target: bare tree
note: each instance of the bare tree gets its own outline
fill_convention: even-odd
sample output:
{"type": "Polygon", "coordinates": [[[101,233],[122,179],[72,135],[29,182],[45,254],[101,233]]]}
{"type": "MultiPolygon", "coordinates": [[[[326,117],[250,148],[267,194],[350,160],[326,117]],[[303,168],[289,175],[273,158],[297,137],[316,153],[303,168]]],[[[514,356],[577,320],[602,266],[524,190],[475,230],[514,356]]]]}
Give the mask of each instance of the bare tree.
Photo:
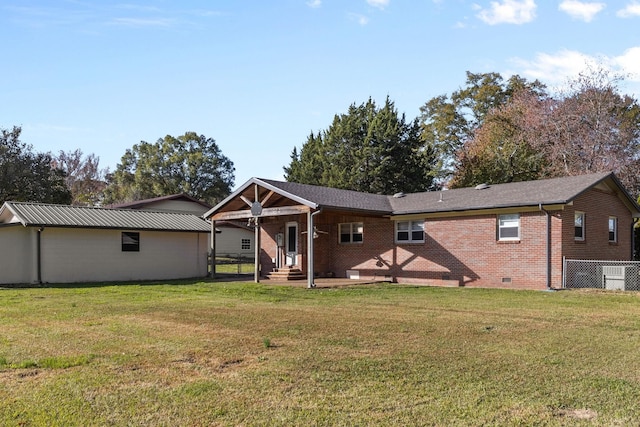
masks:
{"type": "Polygon", "coordinates": [[[79,206],[95,206],[101,203],[106,182],[105,177],[109,170],[99,168],[99,158],[93,154],[84,155],[80,148],[69,152],[60,151],[58,155],[54,157],[52,162],[55,167],[64,170],[66,174],[65,183],[72,195],[72,204],[79,206]]]}

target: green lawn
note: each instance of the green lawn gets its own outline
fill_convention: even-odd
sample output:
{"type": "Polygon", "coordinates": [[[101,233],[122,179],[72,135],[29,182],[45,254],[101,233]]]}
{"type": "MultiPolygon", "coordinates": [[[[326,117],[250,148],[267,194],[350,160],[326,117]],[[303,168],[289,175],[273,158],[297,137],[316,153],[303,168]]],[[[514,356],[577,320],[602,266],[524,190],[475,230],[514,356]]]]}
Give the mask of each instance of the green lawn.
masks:
{"type": "Polygon", "coordinates": [[[553,425],[624,426],[640,424],[640,295],[636,293],[609,293],[590,291],[537,292],[452,288],[408,287],[386,284],[337,289],[306,289],[248,283],[187,282],[166,284],[142,284],[0,290],[0,425],[31,426],[134,425],[138,426],[281,425],[553,425]]]}

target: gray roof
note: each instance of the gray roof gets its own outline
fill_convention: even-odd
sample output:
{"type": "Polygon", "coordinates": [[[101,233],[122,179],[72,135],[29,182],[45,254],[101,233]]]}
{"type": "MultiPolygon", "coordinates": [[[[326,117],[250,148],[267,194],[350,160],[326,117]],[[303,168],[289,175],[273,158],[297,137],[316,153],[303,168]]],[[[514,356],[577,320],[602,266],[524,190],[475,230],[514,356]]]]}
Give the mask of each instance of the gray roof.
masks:
{"type": "MultiPolygon", "coordinates": [[[[409,194],[401,198],[391,198],[394,214],[453,212],[463,211],[515,207],[567,204],[582,193],[608,179],[612,180],[618,187],[622,188],[615,176],[610,173],[596,173],[583,175],[503,184],[487,185],[484,189],[466,188],[442,191],[409,194]]],[[[624,192],[629,201],[637,208],[637,204],[624,192]]]]}
{"type": "Polygon", "coordinates": [[[125,209],[115,209],[34,203],[14,202],[5,202],[0,211],[0,223],[19,223],[25,226],[40,226],[82,228],[120,229],[135,230],[173,231],[194,232],[210,232],[210,224],[199,216],[188,214],[144,211],[125,209]]]}
{"type": "Polygon", "coordinates": [[[289,182],[283,182],[265,179],[259,179],[259,180],[283,191],[287,193],[292,194],[325,208],[329,208],[386,213],[391,213],[391,205],[389,200],[389,196],[366,193],[355,191],[289,182]]]}
{"type": "Polygon", "coordinates": [[[179,194],[175,194],[139,200],[116,204],[107,205],[106,208],[119,209],[139,209],[144,208],[155,203],[166,201],[179,201],[190,202],[202,206],[203,210],[209,210],[212,206],[205,202],[183,193],[179,194]]]}
{"type": "Polygon", "coordinates": [[[386,195],[377,195],[355,191],[257,178],[252,178],[226,199],[204,215],[208,218],[231,200],[239,195],[251,185],[255,184],[277,192],[282,195],[314,209],[322,208],[357,211],[386,215],[396,215],[440,213],[545,205],[556,205],[567,204],[589,189],[604,183],[617,193],[636,217],[640,216],[640,208],[637,203],[625,190],[613,173],[596,173],[582,175],[503,184],[487,185],[483,189],[467,188],[406,194],[401,197],[386,195]]]}

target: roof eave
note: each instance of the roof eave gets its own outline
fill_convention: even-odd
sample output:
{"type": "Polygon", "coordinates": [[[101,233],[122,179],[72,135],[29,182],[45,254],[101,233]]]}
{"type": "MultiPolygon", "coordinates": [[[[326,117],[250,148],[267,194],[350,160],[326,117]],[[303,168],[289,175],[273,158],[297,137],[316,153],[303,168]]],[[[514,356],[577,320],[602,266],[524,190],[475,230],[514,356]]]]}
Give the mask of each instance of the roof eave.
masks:
{"type": "Polygon", "coordinates": [[[468,207],[455,209],[441,210],[421,210],[399,211],[395,211],[391,214],[392,216],[413,215],[425,214],[432,215],[457,213],[489,211],[526,208],[534,210],[535,209],[540,209],[540,207],[547,209],[553,208],[558,209],[571,203],[571,201],[563,200],[565,201],[546,201],[538,203],[508,204],[476,207],[468,207]]]}

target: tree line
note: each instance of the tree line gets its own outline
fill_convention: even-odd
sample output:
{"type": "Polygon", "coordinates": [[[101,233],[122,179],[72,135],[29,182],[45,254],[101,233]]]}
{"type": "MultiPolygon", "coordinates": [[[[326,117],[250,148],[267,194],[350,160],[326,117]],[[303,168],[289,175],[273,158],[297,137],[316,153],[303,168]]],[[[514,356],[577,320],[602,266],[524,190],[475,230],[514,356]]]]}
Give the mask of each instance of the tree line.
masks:
{"type": "Polygon", "coordinates": [[[300,149],[294,147],[289,165],[284,167],[286,179],[290,181],[385,194],[474,186],[481,183],[501,183],[609,171],[614,171],[634,198],[640,194],[640,106],[637,100],[621,93],[618,86],[625,79],[600,68],[592,68],[571,81],[563,91],[552,92],[538,80],[529,81],[517,75],[505,80],[499,73],[468,73],[465,85],[452,93],[436,96],[423,105],[417,118],[410,120],[399,114],[389,97],[381,107],[370,99],[360,105],[352,104],[346,113],[336,115],[328,129],[310,134],[300,149]]]}
{"type": "MultiPolygon", "coordinates": [[[[437,96],[427,101],[416,118],[410,119],[399,113],[389,96],[380,107],[371,97],[361,104],[351,104],[345,113],[335,115],[328,129],[310,133],[300,149],[294,146],[288,166],[284,166],[285,178],[289,181],[384,194],[473,186],[482,183],[500,183],[606,171],[614,171],[635,198],[640,194],[640,106],[637,100],[621,93],[619,86],[625,78],[597,68],[588,71],[570,82],[563,91],[553,92],[538,80],[529,81],[517,75],[505,79],[498,73],[467,73],[464,85],[451,93],[437,96]]],[[[215,204],[229,194],[234,184],[234,164],[221,151],[214,139],[192,132],[176,137],[168,135],[152,143],[142,141],[126,151],[114,171],[100,168],[98,157],[78,150],[56,154],[34,152],[33,147],[20,141],[21,128],[0,129],[0,200],[32,201],[97,206],[181,193],[215,204]]]]}
{"type": "Polygon", "coordinates": [[[83,206],[100,206],[182,193],[214,205],[229,194],[233,186],[235,169],[231,160],[224,156],[214,139],[192,132],[176,137],[168,135],[152,143],[143,141],[126,150],[114,172],[100,166],[98,157],[93,154],[85,155],[80,149],[56,154],[35,152],[32,146],[20,140],[21,128],[16,126],[11,129],[0,129],[0,201],[19,201],[64,204],[83,206]]]}

